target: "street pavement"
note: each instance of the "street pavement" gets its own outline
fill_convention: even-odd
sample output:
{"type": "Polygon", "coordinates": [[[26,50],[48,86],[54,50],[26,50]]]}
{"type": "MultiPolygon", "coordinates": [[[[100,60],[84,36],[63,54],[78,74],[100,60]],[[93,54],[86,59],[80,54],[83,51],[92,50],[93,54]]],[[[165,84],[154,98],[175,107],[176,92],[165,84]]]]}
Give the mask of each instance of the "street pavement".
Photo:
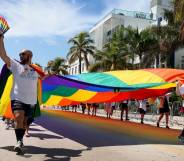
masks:
{"type": "Polygon", "coordinates": [[[184,161],[184,145],[177,142],[177,136],[180,131],[178,130],[169,130],[162,128],[158,128],[148,125],[144,125],[128,122],[122,122],[118,120],[109,120],[104,118],[87,116],[82,114],[62,111],[47,111],[42,113],[42,116],[35,121],[30,130],[31,137],[24,139],[25,149],[24,147],[25,154],[22,156],[16,155],[16,153],[12,150],[15,143],[14,129],[5,130],[5,124],[0,120],[0,161],[41,161],[53,161],[51,160],[72,161],[184,161]]]}

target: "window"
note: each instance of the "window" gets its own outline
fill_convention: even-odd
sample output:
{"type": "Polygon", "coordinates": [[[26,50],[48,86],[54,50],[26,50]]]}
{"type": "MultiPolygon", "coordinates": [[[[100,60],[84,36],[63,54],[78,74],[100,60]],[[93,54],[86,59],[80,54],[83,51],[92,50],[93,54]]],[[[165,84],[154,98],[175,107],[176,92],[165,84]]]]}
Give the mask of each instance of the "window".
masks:
{"type": "Polygon", "coordinates": [[[111,31],[110,29],[107,33],[107,36],[110,36],[111,35],[111,31]]]}
{"type": "Polygon", "coordinates": [[[184,64],[182,62],[181,67],[183,70],[184,68],[184,64]]]}

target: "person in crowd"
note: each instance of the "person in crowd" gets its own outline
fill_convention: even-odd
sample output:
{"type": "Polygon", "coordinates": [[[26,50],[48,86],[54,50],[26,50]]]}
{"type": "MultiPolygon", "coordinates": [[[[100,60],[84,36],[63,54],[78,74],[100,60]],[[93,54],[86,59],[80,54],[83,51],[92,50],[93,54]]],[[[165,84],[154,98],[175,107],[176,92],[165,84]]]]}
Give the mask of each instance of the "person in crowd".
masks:
{"type": "Polygon", "coordinates": [[[112,102],[111,105],[110,116],[112,116],[114,111],[116,108],[116,102],[112,102]]]}
{"type": "Polygon", "coordinates": [[[76,109],[77,105],[72,105],[72,112],[76,112],[76,109]]]}
{"type": "Polygon", "coordinates": [[[11,125],[11,119],[7,118],[5,118],[4,121],[5,125],[5,129],[8,130],[9,130],[9,129],[11,125]]]}
{"type": "Polygon", "coordinates": [[[82,103],[81,102],[82,114],[85,114],[86,104],[82,103]]]}
{"type": "Polygon", "coordinates": [[[107,118],[110,119],[111,117],[111,104],[112,103],[108,102],[104,104],[104,110],[105,108],[107,118]]]}
{"type": "Polygon", "coordinates": [[[159,108],[159,112],[160,114],[159,118],[157,122],[157,127],[160,127],[160,122],[165,114],[166,120],[166,128],[169,129],[168,122],[169,124],[169,117],[170,113],[169,104],[166,96],[160,96],[159,98],[158,96],[157,103],[158,101],[157,106],[159,108]]]}
{"type": "Polygon", "coordinates": [[[141,117],[141,124],[144,124],[144,115],[146,114],[147,106],[147,99],[143,99],[145,100],[140,100],[139,103],[139,110],[141,117]]]}
{"type": "Polygon", "coordinates": [[[91,108],[93,105],[94,104],[87,103],[88,115],[90,115],[91,108]]]}
{"type": "Polygon", "coordinates": [[[95,103],[93,104],[92,105],[92,116],[96,116],[97,108],[100,106],[96,103],[95,103]]]}
{"type": "Polygon", "coordinates": [[[122,122],[123,120],[123,115],[125,111],[125,120],[129,121],[127,120],[129,120],[128,117],[128,100],[124,100],[120,102],[119,106],[121,113],[121,118],[120,118],[122,122]]]}
{"type": "MultiPolygon", "coordinates": [[[[181,81],[176,81],[176,93],[177,95],[182,97],[183,100],[184,96],[184,81],[179,80],[181,81]]],[[[178,137],[183,143],[184,141],[184,127],[182,131],[179,135],[178,137]]]]}

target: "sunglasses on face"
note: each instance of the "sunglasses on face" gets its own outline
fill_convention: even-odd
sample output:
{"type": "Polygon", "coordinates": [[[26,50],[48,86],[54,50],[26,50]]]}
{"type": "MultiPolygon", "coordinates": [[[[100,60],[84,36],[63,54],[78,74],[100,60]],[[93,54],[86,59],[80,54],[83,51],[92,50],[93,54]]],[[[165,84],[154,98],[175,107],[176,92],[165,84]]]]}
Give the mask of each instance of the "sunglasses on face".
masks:
{"type": "Polygon", "coordinates": [[[20,58],[21,56],[25,56],[27,54],[25,53],[21,53],[19,54],[20,58]]]}

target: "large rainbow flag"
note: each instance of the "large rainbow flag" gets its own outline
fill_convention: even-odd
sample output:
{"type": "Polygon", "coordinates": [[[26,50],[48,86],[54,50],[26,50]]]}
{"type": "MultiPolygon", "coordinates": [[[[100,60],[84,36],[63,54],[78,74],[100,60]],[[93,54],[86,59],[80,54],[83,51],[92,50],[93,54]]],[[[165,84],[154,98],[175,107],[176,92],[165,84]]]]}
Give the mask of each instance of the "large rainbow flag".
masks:
{"type": "Polygon", "coordinates": [[[77,75],[61,76],[54,75],[49,77],[42,82],[42,89],[43,95],[42,100],[44,104],[49,106],[56,105],[64,106],[83,103],[91,103],[114,102],[129,99],[142,99],[146,98],[159,96],[164,94],[177,85],[173,81],[184,79],[184,70],[170,69],[144,69],[142,70],[135,70],[113,71],[101,73],[89,73],[77,75]]]}
{"type": "MultiPolygon", "coordinates": [[[[65,106],[83,103],[96,103],[111,102],[115,102],[128,99],[141,99],[160,96],[168,92],[171,88],[176,87],[176,83],[172,83],[177,80],[184,80],[184,70],[172,69],[143,69],[141,70],[134,70],[114,71],[99,73],[89,73],[77,75],[70,75],[64,76],[56,75],[52,75],[48,77],[41,82],[39,80],[39,86],[38,99],[41,104],[49,106],[56,105],[65,106]]],[[[0,83],[1,85],[0,90],[0,114],[5,113],[5,106],[9,106],[10,98],[9,99],[10,91],[9,93],[12,83],[12,78],[11,74],[6,71],[7,75],[5,75],[3,69],[0,78],[0,83]],[[1,100],[6,100],[2,102],[1,100]]],[[[40,69],[35,68],[39,73],[40,69]]],[[[43,76],[44,74],[42,71],[41,73],[43,76]]]]}
{"type": "MultiPolygon", "coordinates": [[[[7,118],[13,118],[12,110],[11,109],[11,105],[10,94],[13,83],[13,76],[10,70],[8,69],[6,63],[1,70],[0,79],[0,116],[5,116],[7,118]]],[[[42,103],[42,93],[41,80],[38,81],[38,82],[37,103],[34,113],[33,112],[34,117],[36,117],[40,116],[40,106],[42,103]]],[[[43,72],[35,65],[31,65],[31,67],[35,69],[41,76],[44,76],[43,72]]]]}

